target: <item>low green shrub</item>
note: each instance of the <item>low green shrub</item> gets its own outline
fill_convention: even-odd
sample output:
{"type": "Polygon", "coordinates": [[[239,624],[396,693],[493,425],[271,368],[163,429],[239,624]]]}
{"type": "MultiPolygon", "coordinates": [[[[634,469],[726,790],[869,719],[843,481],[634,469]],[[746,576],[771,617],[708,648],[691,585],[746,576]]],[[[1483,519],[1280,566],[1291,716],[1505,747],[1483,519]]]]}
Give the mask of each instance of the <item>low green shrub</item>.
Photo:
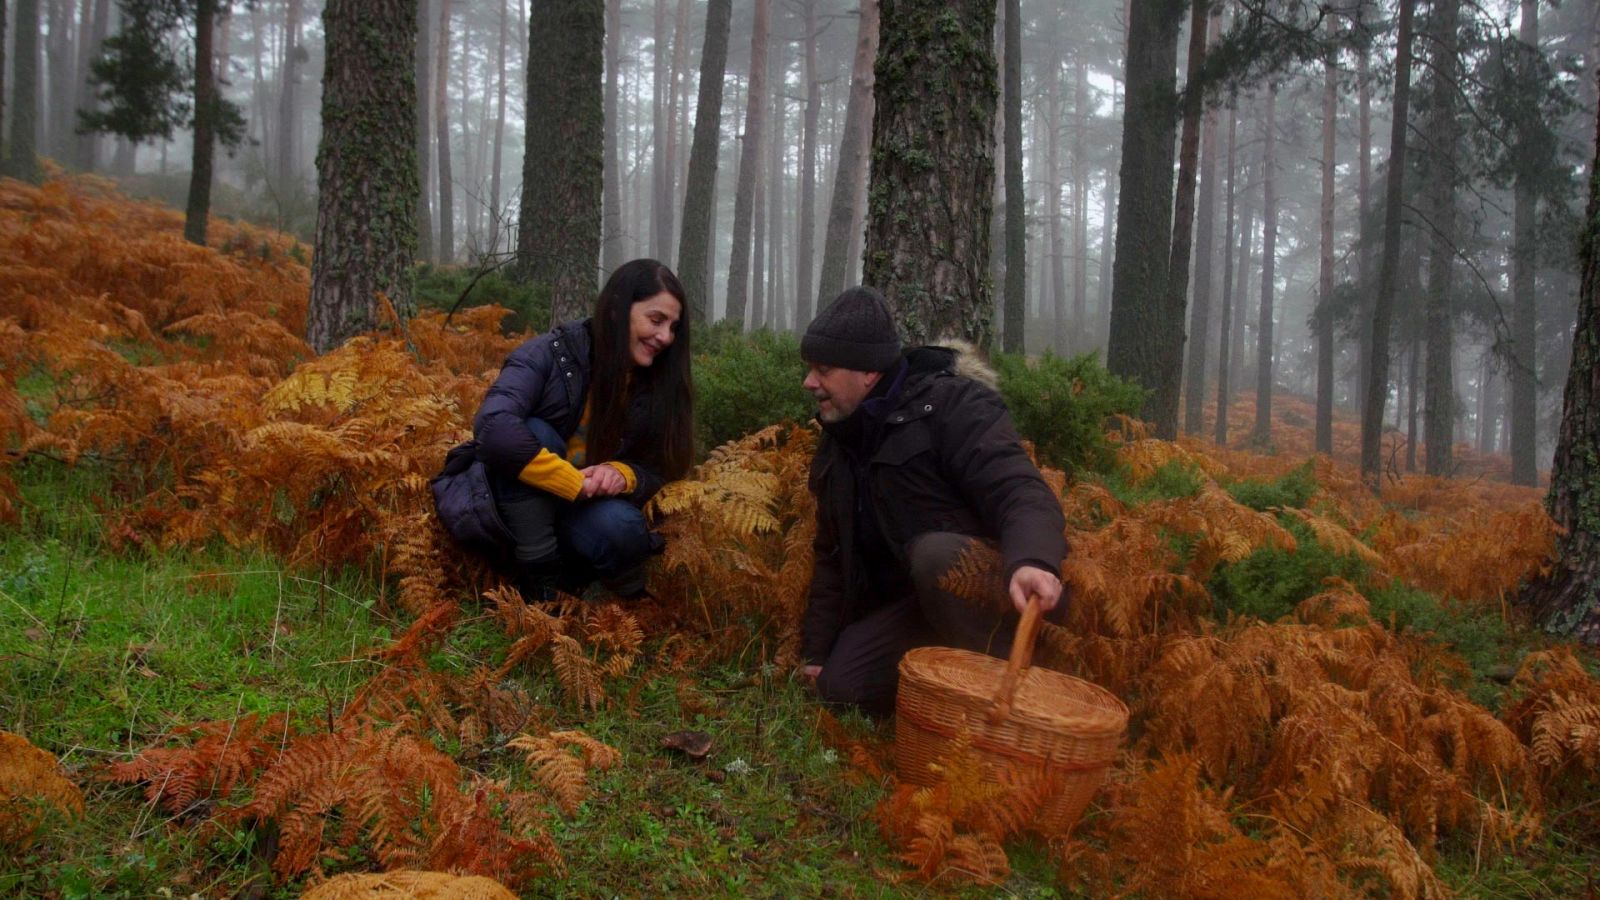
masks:
{"type": "Polygon", "coordinates": [[[1259,511],[1264,511],[1275,507],[1294,508],[1305,508],[1318,487],[1311,461],[1307,462],[1276,479],[1244,479],[1225,485],[1225,489],[1239,503],[1259,511]]]}
{"type": "Polygon", "coordinates": [[[1071,473],[1084,469],[1108,471],[1113,457],[1103,435],[1106,419],[1115,414],[1136,414],[1144,400],[1144,390],[1107,372],[1093,353],[1064,359],[1049,353],[1032,360],[1019,355],[998,353],[991,360],[1000,376],[1000,388],[1021,435],[1033,442],[1041,461],[1071,473]]]}
{"type": "Polygon", "coordinates": [[[762,329],[744,335],[737,324],[724,321],[695,331],[693,368],[697,438],[702,452],[778,421],[804,422],[811,417],[816,406],[801,384],[806,372],[795,335],[762,329]]]}
{"type": "Polygon", "coordinates": [[[487,273],[473,283],[478,271],[470,267],[439,267],[423,263],[414,269],[414,293],[419,309],[450,311],[460,301],[461,310],[495,303],[513,312],[502,325],[510,334],[530,330],[541,334],[552,326],[548,293],[545,289],[512,281],[503,270],[487,273]]]}

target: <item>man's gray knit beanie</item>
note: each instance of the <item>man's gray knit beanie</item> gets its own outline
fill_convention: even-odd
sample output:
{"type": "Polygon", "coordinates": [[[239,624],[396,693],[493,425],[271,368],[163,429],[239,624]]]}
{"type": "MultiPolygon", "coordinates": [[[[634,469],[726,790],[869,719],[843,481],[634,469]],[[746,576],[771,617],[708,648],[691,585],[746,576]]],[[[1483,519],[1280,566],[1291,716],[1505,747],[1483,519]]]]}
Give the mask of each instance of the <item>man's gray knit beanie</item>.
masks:
{"type": "Polygon", "coordinates": [[[872,288],[858,286],[846,289],[810,323],[801,341],[800,354],[809,363],[866,372],[883,371],[896,362],[901,352],[900,338],[885,298],[872,288]]]}

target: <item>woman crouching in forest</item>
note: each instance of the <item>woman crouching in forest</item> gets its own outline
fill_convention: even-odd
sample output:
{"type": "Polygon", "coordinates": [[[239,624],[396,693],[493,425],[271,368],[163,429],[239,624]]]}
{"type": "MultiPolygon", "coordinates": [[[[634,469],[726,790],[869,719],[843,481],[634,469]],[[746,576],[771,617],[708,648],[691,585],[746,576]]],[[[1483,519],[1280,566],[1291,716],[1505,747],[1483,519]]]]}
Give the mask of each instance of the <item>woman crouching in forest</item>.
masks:
{"type": "Polygon", "coordinates": [[[481,553],[513,578],[526,600],[548,599],[558,590],[575,595],[597,577],[612,594],[629,599],[645,596],[645,565],[649,556],[662,548],[662,538],[650,531],[640,507],[667,481],[683,477],[692,463],[693,429],[689,318],[683,287],[673,272],[655,259],[638,259],[622,265],[607,280],[590,319],[562,323],[546,334],[527,341],[510,354],[474,417],[473,438],[451,450],[432,487],[440,520],[459,542],[481,553]]]}

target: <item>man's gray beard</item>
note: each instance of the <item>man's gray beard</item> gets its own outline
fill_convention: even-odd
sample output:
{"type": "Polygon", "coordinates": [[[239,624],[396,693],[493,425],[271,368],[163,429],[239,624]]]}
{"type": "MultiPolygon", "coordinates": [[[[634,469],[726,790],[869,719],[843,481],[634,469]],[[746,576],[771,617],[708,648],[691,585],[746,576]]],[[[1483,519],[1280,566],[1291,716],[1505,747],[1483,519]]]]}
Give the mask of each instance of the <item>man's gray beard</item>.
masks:
{"type": "Polygon", "coordinates": [[[836,407],[829,410],[824,411],[819,408],[818,413],[818,417],[823,423],[830,424],[834,424],[848,418],[848,413],[842,412],[836,407]]]}

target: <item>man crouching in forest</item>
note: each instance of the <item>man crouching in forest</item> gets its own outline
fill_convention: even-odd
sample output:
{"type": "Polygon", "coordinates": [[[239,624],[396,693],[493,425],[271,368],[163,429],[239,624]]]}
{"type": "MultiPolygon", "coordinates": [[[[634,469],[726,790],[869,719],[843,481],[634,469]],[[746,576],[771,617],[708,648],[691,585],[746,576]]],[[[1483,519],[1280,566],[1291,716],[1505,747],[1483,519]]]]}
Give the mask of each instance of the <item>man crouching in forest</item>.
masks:
{"type": "Polygon", "coordinates": [[[1062,591],[1058,567],[1066,551],[1060,504],[1023,448],[988,367],[966,348],[923,346],[904,351],[884,297],[873,289],[858,287],[845,290],[809,326],[799,349],[809,369],[802,385],[817,399],[823,431],[810,472],[810,487],[818,500],[814,571],[802,630],[805,675],[823,698],[883,715],[893,711],[900,659],[913,647],[937,644],[1008,656],[1019,613],[1032,593],[1046,611],[1057,607],[1062,591]],[[978,540],[999,545],[1011,603],[984,609],[941,588],[940,578],[978,540]]]}

